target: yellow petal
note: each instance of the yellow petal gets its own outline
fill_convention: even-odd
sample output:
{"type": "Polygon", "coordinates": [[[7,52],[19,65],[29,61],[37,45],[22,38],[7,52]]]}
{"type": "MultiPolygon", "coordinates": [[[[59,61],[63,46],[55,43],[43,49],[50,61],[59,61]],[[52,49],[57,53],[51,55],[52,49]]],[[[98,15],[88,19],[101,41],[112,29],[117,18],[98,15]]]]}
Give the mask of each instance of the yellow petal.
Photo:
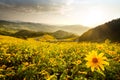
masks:
{"type": "Polygon", "coordinates": [[[105,54],[103,53],[101,53],[97,56],[101,57],[105,54]]]}
{"type": "Polygon", "coordinates": [[[91,68],[92,73],[94,71],[95,67],[93,65],[91,68]]]}
{"type": "Polygon", "coordinates": [[[109,63],[105,61],[103,61],[103,64],[108,65],[109,65],[109,63]]]}
{"type": "Polygon", "coordinates": [[[103,60],[107,60],[107,58],[106,57],[102,57],[103,60]]]}
{"type": "Polygon", "coordinates": [[[88,57],[86,57],[85,60],[88,60],[88,57]]]}
{"type": "Polygon", "coordinates": [[[100,69],[101,68],[97,67],[98,71],[100,71],[100,69]]]}
{"type": "Polygon", "coordinates": [[[90,55],[97,56],[97,51],[92,51],[92,54],[90,55]]]}
{"type": "Polygon", "coordinates": [[[85,60],[91,60],[92,56],[91,57],[90,55],[86,57],[85,60]]]}
{"type": "Polygon", "coordinates": [[[104,66],[103,65],[99,65],[102,70],[104,71],[104,66]]]}
{"type": "Polygon", "coordinates": [[[86,64],[88,68],[91,66],[91,65],[88,61],[86,64]]]}

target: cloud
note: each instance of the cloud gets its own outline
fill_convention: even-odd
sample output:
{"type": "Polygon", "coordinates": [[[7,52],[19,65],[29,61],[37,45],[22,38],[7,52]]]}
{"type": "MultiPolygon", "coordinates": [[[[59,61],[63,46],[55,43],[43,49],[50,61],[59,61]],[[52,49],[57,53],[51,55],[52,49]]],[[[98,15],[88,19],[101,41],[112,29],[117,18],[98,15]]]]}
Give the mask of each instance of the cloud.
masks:
{"type": "Polygon", "coordinates": [[[25,12],[29,12],[36,11],[40,12],[51,11],[56,11],[62,9],[60,8],[64,8],[69,5],[74,1],[72,0],[0,0],[0,9],[6,9],[7,10],[8,9],[16,11],[25,12]]]}

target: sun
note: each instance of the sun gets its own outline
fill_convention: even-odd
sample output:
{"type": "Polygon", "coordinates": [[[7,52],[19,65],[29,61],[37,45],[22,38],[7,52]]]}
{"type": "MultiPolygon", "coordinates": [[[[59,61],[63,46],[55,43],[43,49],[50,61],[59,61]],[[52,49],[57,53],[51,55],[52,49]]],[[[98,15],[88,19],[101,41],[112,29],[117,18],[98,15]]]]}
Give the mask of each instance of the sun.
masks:
{"type": "Polygon", "coordinates": [[[93,9],[91,9],[86,12],[86,14],[84,14],[83,24],[89,26],[94,26],[99,24],[102,23],[105,17],[104,15],[105,15],[103,10],[95,8],[93,9]]]}

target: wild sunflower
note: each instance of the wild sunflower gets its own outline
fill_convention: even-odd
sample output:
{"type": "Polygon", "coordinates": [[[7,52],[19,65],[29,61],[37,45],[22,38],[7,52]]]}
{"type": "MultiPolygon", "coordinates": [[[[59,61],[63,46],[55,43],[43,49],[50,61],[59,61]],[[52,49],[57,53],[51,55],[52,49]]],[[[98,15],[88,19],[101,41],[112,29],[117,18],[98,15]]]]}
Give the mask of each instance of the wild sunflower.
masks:
{"type": "Polygon", "coordinates": [[[108,65],[110,64],[106,61],[107,59],[104,55],[104,53],[102,53],[98,54],[97,51],[93,51],[91,52],[86,56],[85,60],[87,60],[87,63],[86,64],[88,68],[91,67],[92,73],[95,69],[99,70],[103,70],[104,72],[104,65],[108,65]]]}

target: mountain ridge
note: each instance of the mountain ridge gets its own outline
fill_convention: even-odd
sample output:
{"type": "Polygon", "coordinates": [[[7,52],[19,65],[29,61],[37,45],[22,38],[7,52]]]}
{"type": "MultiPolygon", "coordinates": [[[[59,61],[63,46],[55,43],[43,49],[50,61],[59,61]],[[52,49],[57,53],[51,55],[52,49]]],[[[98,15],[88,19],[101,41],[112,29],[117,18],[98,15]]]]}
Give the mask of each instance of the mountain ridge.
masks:
{"type": "Polygon", "coordinates": [[[26,22],[18,22],[12,21],[14,22],[10,21],[0,20],[0,29],[1,27],[4,28],[9,29],[22,30],[20,29],[24,30],[22,29],[34,31],[50,32],[54,32],[58,30],[61,30],[74,33],[75,34],[80,35],[89,29],[88,27],[85,27],[81,25],[66,25],[62,26],[52,25],[42,23],[38,23],[26,22]]]}
{"type": "Polygon", "coordinates": [[[83,41],[98,42],[103,42],[107,39],[111,40],[113,42],[120,42],[120,36],[119,38],[120,32],[120,18],[116,19],[114,19],[111,21],[105,23],[96,27],[91,29],[84,33],[79,37],[79,42],[83,41]]]}

